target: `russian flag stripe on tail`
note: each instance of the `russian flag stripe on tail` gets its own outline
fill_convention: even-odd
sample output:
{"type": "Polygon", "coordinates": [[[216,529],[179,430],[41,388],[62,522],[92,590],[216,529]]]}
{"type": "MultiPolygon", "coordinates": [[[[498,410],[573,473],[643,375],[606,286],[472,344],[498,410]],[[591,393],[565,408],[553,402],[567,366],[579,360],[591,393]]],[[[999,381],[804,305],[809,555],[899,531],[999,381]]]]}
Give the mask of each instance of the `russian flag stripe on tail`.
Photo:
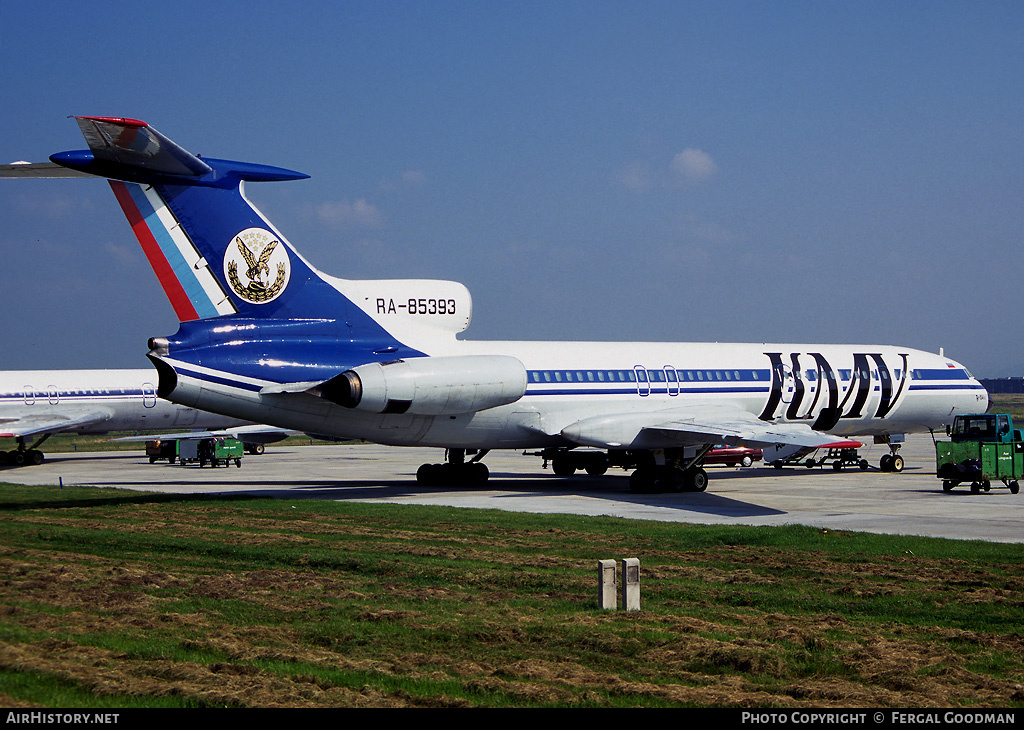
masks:
{"type": "Polygon", "coordinates": [[[234,313],[236,309],[225,294],[204,260],[152,187],[110,180],[111,187],[180,321],[186,321],[234,313]]]}

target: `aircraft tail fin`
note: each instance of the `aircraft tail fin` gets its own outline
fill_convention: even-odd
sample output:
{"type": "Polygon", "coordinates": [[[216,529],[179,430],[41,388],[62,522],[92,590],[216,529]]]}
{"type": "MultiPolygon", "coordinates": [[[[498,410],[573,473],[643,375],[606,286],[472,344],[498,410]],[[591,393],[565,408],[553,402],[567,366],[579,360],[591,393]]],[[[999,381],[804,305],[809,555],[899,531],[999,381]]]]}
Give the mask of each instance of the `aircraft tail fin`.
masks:
{"type": "Polygon", "coordinates": [[[114,193],[180,321],[187,321],[234,314],[259,318],[319,316],[343,318],[349,301],[322,274],[310,266],[244,195],[244,183],[305,179],[308,175],[279,167],[202,157],[189,152],[143,121],[118,117],[74,117],[90,149],[52,154],[50,161],[74,171],[108,178],[114,193]]]}

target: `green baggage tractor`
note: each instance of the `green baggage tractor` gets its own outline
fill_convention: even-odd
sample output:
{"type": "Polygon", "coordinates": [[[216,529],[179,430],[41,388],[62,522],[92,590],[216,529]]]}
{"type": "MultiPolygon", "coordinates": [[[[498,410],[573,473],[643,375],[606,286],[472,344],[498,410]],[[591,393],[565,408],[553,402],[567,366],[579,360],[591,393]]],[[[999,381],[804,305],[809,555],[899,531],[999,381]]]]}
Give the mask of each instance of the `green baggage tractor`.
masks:
{"type": "Polygon", "coordinates": [[[956,416],[952,426],[946,430],[951,440],[936,442],[936,476],[943,480],[943,489],[947,492],[962,483],[970,483],[972,492],[990,491],[993,482],[1000,482],[1014,494],[1019,492],[1019,480],[1024,474],[1024,439],[1021,431],[1014,428],[1012,417],[1008,414],[974,414],[956,416]]]}
{"type": "Polygon", "coordinates": [[[179,446],[179,462],[183,465],[197,462],[201,468],[208,464],[215,467],[220,465],[228,466],[233,462],[236,467],[240,467],[244,448],[240,440],[228,437],[214,437],[210,438],[190,439],[181,439],[179,446]]]}

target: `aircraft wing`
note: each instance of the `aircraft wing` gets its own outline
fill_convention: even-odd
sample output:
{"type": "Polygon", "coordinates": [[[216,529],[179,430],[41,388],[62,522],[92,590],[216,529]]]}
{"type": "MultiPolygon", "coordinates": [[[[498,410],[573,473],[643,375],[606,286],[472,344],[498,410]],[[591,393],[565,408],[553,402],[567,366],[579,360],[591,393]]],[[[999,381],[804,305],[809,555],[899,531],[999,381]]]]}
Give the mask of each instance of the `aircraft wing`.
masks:
{"type": "Polygon", "coordinates": [[[37,415],[31,415],[0,418],[0,437],[20,437],[51,433],[58,433],[96,424],[111,419],[111,413],[101,409],[83,409],[60,412],[49,412],[37,415]]]}
{"type": "Polygon", "coordinates": [[[850,441],[816,431],[802,423],[771,423],[763,421],[740,409],[727,406],[696,405],[683,408],[641,412],[625,413],[586,418],[561,429],[562,436],[578,444],[603,448],[664,448],[690,445],[721,444],[759,447],[777,445],[786,445],[816,448],[848,445],[850,441]]]}
{"type": "Polygon", "coordinates": [[[236,438],[246,443],[258,443],[262,444],[273,443],[294,435],[298,435],[302,432],[262,425],[249,425],[229,428],[197,431],[163,433],[159,434],[151,433],[110,439],[115,442],[132,442],[156,440],[195,438],[226,437],[236,438]]]}

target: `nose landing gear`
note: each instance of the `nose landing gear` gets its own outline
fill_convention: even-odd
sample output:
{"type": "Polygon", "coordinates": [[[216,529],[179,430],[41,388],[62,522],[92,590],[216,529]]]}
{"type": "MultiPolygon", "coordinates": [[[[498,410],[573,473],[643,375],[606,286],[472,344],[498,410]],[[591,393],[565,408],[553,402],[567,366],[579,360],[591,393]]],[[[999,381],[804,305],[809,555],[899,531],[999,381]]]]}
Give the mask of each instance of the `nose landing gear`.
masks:
{"type": "Polygon", "coordinates": [[[892,434],[885,436],[875,437],[875,443],[888,445],[891,453],[881,456],[879,469],[884,472],[891,472],[898,473],[903,471],[905,465],[903,457],[899,453],[905,437],[898,434],[892,434]]]}

